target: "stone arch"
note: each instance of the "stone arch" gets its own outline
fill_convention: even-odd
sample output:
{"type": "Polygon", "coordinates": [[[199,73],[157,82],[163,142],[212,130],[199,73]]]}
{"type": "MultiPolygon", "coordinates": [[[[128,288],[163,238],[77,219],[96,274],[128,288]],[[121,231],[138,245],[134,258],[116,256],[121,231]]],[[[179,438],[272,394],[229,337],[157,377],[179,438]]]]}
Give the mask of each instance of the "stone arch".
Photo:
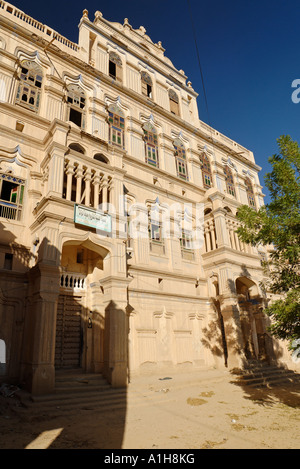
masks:
{"type": "Polygon", "coordinates": [[[102,372],[104,364],[105,305],[105,294],[101,281],[105,277],[110,276],[111,270],[110,262],[105,262],[109,257],[110,250],[103,246],[88,234],[84,236],[68,235],[61,238],[62,243],[60,265],[60,289],[58,298],[56,320],[55,359],[55,368],[63,370],[67,368],[79,368],[86,372],[102,372]]]}
{"type": "Polygon", "coordinates": [[[69,149],[76,151],[82,154],[85,154],[86,153],[85,150],[79,143],[73,142],[68,145],[69,149]]]}
{"type": "Polygon", "coordinates": [[[235,285],[238,303],[243,341],[243,348],[246,359],[257,359],[264,360],[268,358],[269,352],[269,337],[266,330],[265,319],[262,306],[263,300],[258,285],[253,280],[246,276],[241,276],[236,278],[235,285]]]}
{"type": "Polygon", "coordinates": [[[100,162],[107,164],[109,164],[109,160],[104,154],[100,153],[96,153],[93,157],[93,159],[94,159],[100,162]]]}
{"type": "Polygon", "coordinates": [[[236,291],[238,295],[241,294],[248,297],[252,299],[255,297],[259,297],[259,289],[256,283],[248,277],[244,276],[240,276],[242,277],[237,277],[235,281],[236,291]]]}

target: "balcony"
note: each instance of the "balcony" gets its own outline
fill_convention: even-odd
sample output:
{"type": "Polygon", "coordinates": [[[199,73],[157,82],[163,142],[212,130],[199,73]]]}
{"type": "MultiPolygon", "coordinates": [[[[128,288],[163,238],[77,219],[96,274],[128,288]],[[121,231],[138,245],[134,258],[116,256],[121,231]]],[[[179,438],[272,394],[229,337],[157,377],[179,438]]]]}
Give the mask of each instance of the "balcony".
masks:
{"type": "Polygon", "coordinates": [[[15,220],[19,221],[21,218],[21,214],[22,208],[16,204],[10,203],[6,201],[0,199],[0,218],[3,218],[9,220],[15,220]]]}

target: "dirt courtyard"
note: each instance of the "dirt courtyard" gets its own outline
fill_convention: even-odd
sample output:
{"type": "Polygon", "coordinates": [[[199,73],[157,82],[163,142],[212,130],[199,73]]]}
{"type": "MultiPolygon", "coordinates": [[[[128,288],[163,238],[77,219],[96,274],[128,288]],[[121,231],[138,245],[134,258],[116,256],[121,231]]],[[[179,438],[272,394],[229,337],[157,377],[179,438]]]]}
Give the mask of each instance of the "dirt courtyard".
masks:
{"type": "Polygon", "coordinates": [[[124,394],[123,405],[114,406],[113,402],[100,410],[86,405],[71,412],[66,412],[57,405],[51,411],[46,407],[38,409],[19,407],[17,399],[0,397],[0,449],[124,449],[172,450],[223,449],[300,449],[300,392],[299,385],[277,387],[270,389],[255,390],[248,387],[242,387],[234,382],[235,378],[230,372],[211,369],[204,371],[191,371],[162,373],[133,378],[124,394]]]}

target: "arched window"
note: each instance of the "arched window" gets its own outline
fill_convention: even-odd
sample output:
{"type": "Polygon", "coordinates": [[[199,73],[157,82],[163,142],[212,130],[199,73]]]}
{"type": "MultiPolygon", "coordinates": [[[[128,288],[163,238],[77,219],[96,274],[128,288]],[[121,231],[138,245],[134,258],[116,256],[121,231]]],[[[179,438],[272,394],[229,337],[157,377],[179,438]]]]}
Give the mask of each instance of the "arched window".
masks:
{"type": "Polygon", "coordinates": [[[176,164],[177,176],[180,178],[184,180],[188,179],[187,167],[186,160],[186,153],[185,148],[182,142],[178,139],[177,138],[174,142],[175,156],[176,164]]]}
{"type": "Polygon", "coordinates": [[[96,153],[98,154],[95,154],[93,158],[96,160],[106,164],[110,163],[109,162],[108,158],[104,155],[100,153],[96,153]]]}
{"type": "Polygon", "coordinates": [[[150,253],[161,254],[165,254],[165,243],[164,238],[165,240],[164,225],[164,213],[163,209],[159,206],[159,201],[155,201],[157,202],[148,207],[148,229],[150,245],[150,253]]]}
{"type": "Polygon", "coordinates": [[[152,98],[152,81],[150,76],[145,72],[141,72],[142,93],[142,94],[150,98],[152,98]]]}
{"type": "Polygon", "coordinates": [[[81,87],[78,85],[73,84],[68,86],[67,93],[67,97],[68,113],[67,120],[68,120],[74,123],[79,127],[85,129],[85,115],[86,99],[85,94],[81,87]]]}
{"type": "Polygon", "coordinates": [[[203,184],[205,188],[209,188],[212,187],[212,178],[211,167],[210,162],[208,158],[204,153],[200,158],[201,163],[202,175],[203,180],[203,184]]]}
{"type": "Polygon", "coordinates": [[[13,175],[9,172],[0,172],[0,217],[3,218],[15,220],[20,220],[23,206],[24,192],[25,184],[25,180],[13,175]]]}
{"type": "Polygon", "coordinates": [[[170,89],[169,91],[169,95],[170,109],[171,113],[175,114],[175,115],[179,116],[179,100],[178,96],[174,90],[170,89]]]}
{"type": "Polygon", "coordinates": [[[109,142],[122,148],[124,148],[124,137],[125,121],[125,117],[122,111],[117,106],[113,105],[109,107],[108,112],[109,134],[109,142]]]}
{"type": "Polygon", "coordinates": [[[251,182],[249,178],[247,177],[246,176],[245,181],[246,189],[248,201],[249,206],[255,208],[255,200],[254,196],[253,187],[251,182]]]}
{"type": "Polygon", "coordinates": [[[34,61],[26,60],[21,61],[21,67],[20,82],[17,91],[16,99],[16,103],[24,106],[32,110],[37,112],[39,108],[40,104],[41,89],[42,85],[43,76],[41,67],[34,61]]]}
{"type": "Polygon", "coordinates": [[[233,177],[231,169],[226,165],[225,167],[224,165],[224,172],[226,185],[226,189],[227,193],[235,197],[236,197],[234,185],[233,177]]]}
{"type": "Polygon", "coordinates": [[[122,82],[122,62],[119,56],[114,52],[110,52],[109,55],[109,76],[114,79],[120,82],[122,82]]]}
{"type": "Polygon", "coordinates": [[[71,143],[69,146],[69,148],[73,150],[79,152],[77,153],[85,154],[85,150],[84,149],[80,144],[76,143],[71,143]]]}
{"type": "Polygon", "coordinates": [[[157,167],[159,166],[158,153],[158,142],[156,130],[154,126],[150,123],[146,123],[143,127],[144,134],[145,150],[145,160],[149,165],[157,167]]]}

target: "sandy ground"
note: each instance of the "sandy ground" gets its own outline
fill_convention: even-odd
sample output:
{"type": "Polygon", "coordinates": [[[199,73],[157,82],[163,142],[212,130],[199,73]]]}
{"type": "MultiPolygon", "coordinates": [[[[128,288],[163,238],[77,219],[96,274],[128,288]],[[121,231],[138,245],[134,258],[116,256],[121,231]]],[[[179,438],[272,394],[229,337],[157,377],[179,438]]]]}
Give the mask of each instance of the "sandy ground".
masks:
{"type": "Polygon", "coordinates": [[[137,449],[159,450],[172,449],[177,450],[222,449],[300,449],[300,386],[277,387],[272,389],[254,390],[233,383],[235,377],[227,371],[208,370],[206,371],[149,375],[133,378],[124,394],[124,405],[117,410],[108,405],[105,411],[86,407],[78,410],[72,414],[65,414],[58,408],[50,414],[46,410],[37,412],[22,408],[21,414],[15,398],[0,398],[0,449],[120,449],[124,450],[137,449]]]}

